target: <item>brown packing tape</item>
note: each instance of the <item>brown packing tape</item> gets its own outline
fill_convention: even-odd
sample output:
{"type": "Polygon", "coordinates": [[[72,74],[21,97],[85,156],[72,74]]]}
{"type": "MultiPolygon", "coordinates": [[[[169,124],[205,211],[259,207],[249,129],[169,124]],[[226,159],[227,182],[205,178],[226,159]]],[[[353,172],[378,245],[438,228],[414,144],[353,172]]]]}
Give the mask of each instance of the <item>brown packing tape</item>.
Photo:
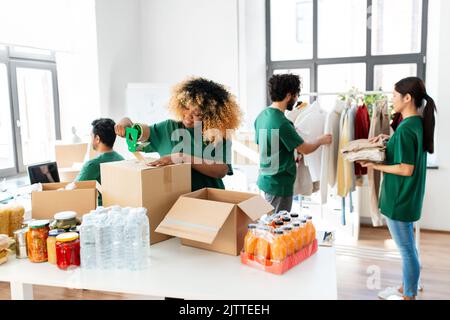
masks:
{"type": "Polygon", "coordinates": [[[145,163],[145,159],[140,152],[134,152],[132,153],[137,160],[143,163],[145,163]]]}
{"type": "Polygon", "coordinates": [[[172,192],[173,187],[172,184],[172,167],[164,167],[163,170],[163,179],[166,193],[167,192],[172,192]]]}

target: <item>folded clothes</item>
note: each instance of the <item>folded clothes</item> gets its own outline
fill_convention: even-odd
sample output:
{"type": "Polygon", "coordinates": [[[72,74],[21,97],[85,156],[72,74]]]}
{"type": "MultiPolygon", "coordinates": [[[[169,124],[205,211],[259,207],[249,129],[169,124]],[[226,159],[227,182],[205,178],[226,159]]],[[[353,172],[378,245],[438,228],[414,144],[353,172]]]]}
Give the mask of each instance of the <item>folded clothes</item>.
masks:
{"type": "Polygon", "coordinates": [[[340,151],[343,153],[350,152],[354,152],[366,149],[381,148],[385,148],[385,140],[383,140],[376,142],[371,142],[370,143],[368,139],[359,139],[361,140],[356,140],[352,141],[340,151]]]}
{"type": "Polygon", "coordinates": [[[356,140],[351,142],[341,150],[344,159],[351,162],[361,161],[378,162],[384,162],[386,158],[386,154],[385,153],[386,149],[385,145],[385,141],[381,141],[373,143],[366,139],[356,140]]]}

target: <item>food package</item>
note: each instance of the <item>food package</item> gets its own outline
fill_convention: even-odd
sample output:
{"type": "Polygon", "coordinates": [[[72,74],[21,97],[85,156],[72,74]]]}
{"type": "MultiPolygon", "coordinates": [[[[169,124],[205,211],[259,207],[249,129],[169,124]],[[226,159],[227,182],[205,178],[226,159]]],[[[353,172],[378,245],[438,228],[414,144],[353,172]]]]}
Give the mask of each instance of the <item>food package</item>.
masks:
{"type": "Polygon", "coordinates": [[[0,234],[0,265],[7,262],[8,258],[9,237],[8,236],[4,234],[0,234]]]}
{"type": "Polygon", "coordinates": [[[11,205],[0,206],[0,234],[5,234],[11,237],[14,235],[14,231],[18,230],[18,229],[22,228],[24,218],[25,210],[23,206],[15,204],[9,204],[11,205]]]}

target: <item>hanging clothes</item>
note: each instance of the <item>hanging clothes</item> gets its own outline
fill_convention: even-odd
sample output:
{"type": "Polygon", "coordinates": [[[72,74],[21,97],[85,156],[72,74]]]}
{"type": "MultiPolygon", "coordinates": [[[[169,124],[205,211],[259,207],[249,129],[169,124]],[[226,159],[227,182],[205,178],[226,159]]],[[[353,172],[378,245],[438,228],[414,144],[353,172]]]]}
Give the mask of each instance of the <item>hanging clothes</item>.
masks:
{"type": "MultiPolygon", "coordinates": [[[[355,140],[368,139],[369,136],[370,122],[369,114],[367,106],[364,104],[358,108],[355,118],[355,140]]],[[[367,175],[367,168],[363,168],[359,163],[355,163],[355,175],[360,176],[367,175]]]]}
{"type": "MultiPolygon", "coordinates": [[[[305,112],[299,115],[296,120],[294,124],[295,127],[300,136],[307,142],[315,142],[319,137],[323,135],[326,117],[326,113],[322,110],[319,103],[315,101],[315,103],[311,105],[309,112],[305,112]]],[[[320,181],[321,165],[322,147],[321,147],[312,153],[304,156],[305,161],[305,165],[309,168],[311,176],[312,181],[315,182],[320,181]]]]}
{"type": "MultiPolygon", "coordinates": [[[[321,108],[319,103],[316,102],[299,114],[296,119],[294,125],[297,131],[306,142],[315,142],[322,134],[323,136],[326,113],[321,108]]],[[[297,169],[297,171],[305,170],[305,167],[309,172],[312,188],[311,186],[311,193],[308,186],[307,193],[308,194],[300,192],[295,194],[307,196],[311,195],[313,192],[317,192],[317,184],[320,180],[321,168],[321,162],[322,150],[320,148],[311,154],[302,157],[304,161],[304,167],[300,164],[297,169]]],[[[298,187],[294,186],[294,189],[304,190],[305,182],[299,180],[299,176],[305,176],[305,173],[298,173],[295,185],[299,185],[298,187]]]]}
{"type": "Polygon", "coordinates": [[[333,109],[327,114],[325,123],[324,134],[331,134],[333,138],[331,144],[322,147],[322,157],[320,185],[321,197],[321,204],[326,204],[328,199],[328,187],[333,187],[336,185],[337,167],[338,152],[341,114],[345,108],[345,101],[337,100],[333,109]]]}
{"type": "Polygon", "coordinates": [[[341,130],[340,131],[339,148],[337,166],[337,195],[344,198],[348,195],[352,187],[352,183],[351,166],[349,162],[344,160],[342,153],[339,151],[350,142],[350,136],[349,123],[350,117],[349,119],[350,108],[346,108],[341,116],[340,125],[341,130]]]}
{"type": "Polygon", "coordinates": [[[297,170],[296,179],[294,185],[294,195],[311,196],[313,193],[314,188],[309,169],[305,164],[303,155],[298,155],[297,160],[297,170]]]}
{"type": "MultiPolygon", "coordinates": [[[[356,140],[355,139],[355,131],[356,115],[358,111],[358,107],[356,103],[352,103],[349,113],[347,114],[348,120],[348,127],[349,133],[348,133],[350,141],[356,140]]],[[[356,189],[356,183],[355,164],[350,162],[349,161],[348,165],[351,169],[345,174],[349,175],[351,179],[350,192],[354,192],[356,189]]],[[[351,207],[352,209],[352,204],[351,207]]]]}
{"type": "Polygon", "coordinates": [[[392,122],[391,127],[393,130],[395,132],[400,124],[403,120],[401,113],[395,113],[392,122]]]}
{"type": "MultiPolygon", "coordinates": [[[[369,207],[371,215],[372,223],[374,227],[379,227],[383,226],[383,221],[381,213],[379,209],[379,196],[381,181],[381,172],[370,169],[368,171],[368,181],[369,191],[370,207],[369,207]]],[[[369,139],[377,136],[381,134],[389,135],[390,131],[390,120],[388,108],[388,103],[386,99],[384,99],[376,102],[374,106],[372,116],[370,128],[369,133],[369,139]]]]}

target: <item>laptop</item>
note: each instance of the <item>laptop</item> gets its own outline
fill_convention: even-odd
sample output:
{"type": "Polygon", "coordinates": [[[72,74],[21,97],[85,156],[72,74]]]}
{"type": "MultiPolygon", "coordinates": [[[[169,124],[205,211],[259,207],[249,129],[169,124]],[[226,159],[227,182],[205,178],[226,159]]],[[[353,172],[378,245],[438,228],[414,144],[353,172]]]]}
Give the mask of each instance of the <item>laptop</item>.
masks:
{"type": "Polygon", "coordinates": [[[36,164],[28,167],[28,172],[31,184],[40,183],[56,183],[60,181],[57,164],[56,162],[48,162],[46,163],[36,164]]]}

